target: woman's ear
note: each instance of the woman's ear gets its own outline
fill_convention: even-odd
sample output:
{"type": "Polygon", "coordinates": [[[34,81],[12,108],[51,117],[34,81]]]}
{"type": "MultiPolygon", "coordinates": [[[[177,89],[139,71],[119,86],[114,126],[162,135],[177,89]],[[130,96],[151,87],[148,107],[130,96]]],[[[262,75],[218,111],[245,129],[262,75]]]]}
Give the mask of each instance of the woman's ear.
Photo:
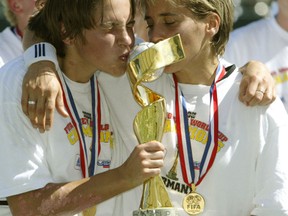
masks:
{"type": "Polygon", "coordinates": [[[214,13],[210,13],[207,17],[206,19],[207,23],[206,30],[208,34],[212,37],[218,33],[221,20],[218,14],[214,13]]]}
{"type": "Polygon", "coordinates": [[[68,36],[67,38],[63,39],[63,43],[68,46],[70,46],[74,44],[74,39],[69,38],[68,36]]]}
{"type": "Polygon", "coordinates": [[[46,0],[36,0],[35,5],[38,10],[42,9],[44,6],[46,2],[46,0]]]}
{"type": "Polygon", "coordinates": [[[23,8],[22,3],[17,0],[8,0],[9,7],[12,12],[16,14],[20,13],[21,11],[22,13],[23,8]]]}
{"type": "Polygon", "coordinates": [[[69,46],[73,44],[74,42],[74,38],[72,38],[65,36],[66,34],[66,29],[63,23],[61,25],[61,32],[63,39],[64,40],[62,40],[65,45],[69,46]]]}

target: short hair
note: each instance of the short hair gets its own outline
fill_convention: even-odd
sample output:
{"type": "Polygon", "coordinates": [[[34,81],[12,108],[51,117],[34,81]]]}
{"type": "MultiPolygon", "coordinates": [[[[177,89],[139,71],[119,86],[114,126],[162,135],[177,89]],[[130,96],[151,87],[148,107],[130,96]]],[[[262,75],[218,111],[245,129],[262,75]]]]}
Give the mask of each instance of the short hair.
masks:
{"type": "MultiPolygon", "coordinates": [[[[35,35],[52,44],[55,46],[58,56],[63,57],[65,56],[64,44],[62,40],[66,38],[80,38],[85,43],[83,32],[86,29],[90,29],[94,28],[96,24],[95,17],[95,10],[103,15],[104,12],[103,9],[104,2],[110,0],[46,0],[44,5],[37,14],[30,19],[28,26],[29,29],[35,32],[35,35]],[[62,30],[65,29],[65,32],[62,30]]],[[[130,0],[131,4],[131,14],[134,18],[135,12],[135,5],[134,0],[130,0]]]]}
{"type": "MultiPolygon", "coordinates": [[[[233,28],[234,16],[234,9],[233,0],[165,0],[176,7],[182,7],[186,8],[192,12],[193,16],[199,19],[203,19],[207,16],[212,12],[218,14],[221,20],[220,22],[219,31],[214,36],[211,42],[214,49],[214,52],[218,55],[223,55],[225,51],[225,47],[229,39],[229,35],[233,28]]],[[[144,10],[147,4],[154,4],[152,3],[158,0],[141,0],[141,5],[144,10]]]]}
{"type": "Polygon", "coordinates": [[[17,20],[15,15],[10,9],[8,2],[8,0],[1,0],[1,4],[3,5],[3,9],[5,9],[3,11],[6,19],[12,27],[13,26],[17,25],[17,20]]]}

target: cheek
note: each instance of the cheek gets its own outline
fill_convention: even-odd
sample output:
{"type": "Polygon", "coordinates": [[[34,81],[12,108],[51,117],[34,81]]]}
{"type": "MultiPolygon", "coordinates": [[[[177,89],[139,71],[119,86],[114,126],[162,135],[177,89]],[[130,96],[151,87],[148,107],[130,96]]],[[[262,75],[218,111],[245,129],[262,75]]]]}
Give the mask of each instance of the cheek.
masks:
{"type": "Polygon", "coordinates": [[[102,58],[108,55],[109,54],[111,55],[112,42],[108,40],[103,40],[96,38],[91,38],[85,45],[84,47],[85,51],[92,55],[96,56],[97,57],[102,58]]]}
{"type": "Polygon", "coordinates": [[[200,49],[201,51],[202,41],[203,43],[202,39],[196,37],[192,35],[190,38],[183,38],[182,41],[183,48],[185,53],[186,59],[189,59],[191,56],[192,55],[199,52],[200,49]]]}
{"type": "Polygon", "coordinates": [[[106,55],[105,52],[107,50],[102,48],[103,47],[97,46],[92,46],[91,44],[89,45],[88,45],[82,48],[82,52],[81,49],[79,54],[84,56],[85,55],[91,58],[98,58],[104,56],[102,55],[106,55]],[[101,50],[102,50],[103,49],[103,52],[98,51],[101,50]]]}

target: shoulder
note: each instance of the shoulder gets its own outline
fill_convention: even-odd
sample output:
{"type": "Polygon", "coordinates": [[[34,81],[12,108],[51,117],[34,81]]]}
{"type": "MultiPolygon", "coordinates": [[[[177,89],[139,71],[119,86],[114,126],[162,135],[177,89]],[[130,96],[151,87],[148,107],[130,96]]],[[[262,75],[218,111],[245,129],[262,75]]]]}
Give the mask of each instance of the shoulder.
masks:
{"type": "Polygon", "coordinates": [[[15,98],[17,94],[16,92],[21,91],[22,87],[22,81],[24,76],[26,72],[26,67],[25,69],[24,61],[22,57],[19,57],[7,63],[2,67],[0,69],[0,83],[1,89],[0,94],[5,97],[9,97],[7,96],[10,95],[16,94],[15,98]]]}
{"type": "Polygon", "coordinates": [[[13,44],[16,40],[20,42],[20,41],[11,30],[11,28],[10,27],[6,27],[1,33],[0,31],[0,38],[1,38],[0,42],[1,44],[5,44],[7,47],[9,44],[13,44]]]}
{"type": "Polygon", "coordinates": [[[225,75],[217,85],[223,94],[226,95],[225,98],[228,95],[233,95],[238,98],[238,96],[239,88],[242,77],[242,75],[238,68],[234,65],[229,65],[231,66],[226,67],[226,73],[225,75]]]}
{"type": "Polygon", "coordinates": [[[23,76],[26,71],[26,68],[24,62],[23,56],[22,55],[18,57],[11,61],[10,61],[4,65],[4,66],[0,68],[0,77],[1,79],[5,79],[10,77],[14,77],[15,78],[23,76]]]}
{"type": "Polygon", "coordinates": [[[19,56],[23,53],[23,49],[21,40],[9,29],[11,28],[7,28],[1,32],[0,35],[0,57],[2,60],[1,65],[19,56]]]}
{"type": "Polygon", "coordinates": [[[12,32],[10,27],[6,27],[5,29],[0,32],[0,37],[3,37],[7,35],[10,35],[12,32]]]}

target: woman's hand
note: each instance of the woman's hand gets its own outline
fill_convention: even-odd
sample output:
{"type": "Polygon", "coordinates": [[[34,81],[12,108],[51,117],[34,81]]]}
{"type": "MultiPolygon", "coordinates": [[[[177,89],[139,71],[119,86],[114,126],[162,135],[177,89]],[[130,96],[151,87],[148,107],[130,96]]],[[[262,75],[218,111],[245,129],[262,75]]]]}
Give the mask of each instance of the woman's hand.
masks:
{"type": "Polygon", "coordinates": [[[148,179],[157,175],[159,175],[164,164],[165,148],[163,144],[159,142],[155,141],[151,141],[146,143],[137,145],[132,152],[126,161],[119,168],[120,172],[120,178],[127,179],[127,182],[132,185],[132,187],[138,186],[148,179]]]}
{"type": "Polygon", "coordinates": [[[276,96],[276,91],[275,82],[268,69],[263,63],[256,61],[251,61],[247,63],[247,64],[240,68],[240,70],[243,76],[240,86],[239,93],[239,100],[248,106],[263,105],[267,105],[271,103],[275,100],[276,96]]]}
{"type": "Polygon", "coordinates": [[[34,128],[38,128],[41,133],[43,133],[51,128],[53,124],[54,114],[55,106],[60,115],[64,117],[68,116],[64,106],[61,87],[56,74],[56,70],[55,66],[52,62],[48,61],[41,61],[31,65],[28,70],[23,80],[22,89],[22,96],[21,103],[23,112],[27,115],[31,122],[34,128]]]}

